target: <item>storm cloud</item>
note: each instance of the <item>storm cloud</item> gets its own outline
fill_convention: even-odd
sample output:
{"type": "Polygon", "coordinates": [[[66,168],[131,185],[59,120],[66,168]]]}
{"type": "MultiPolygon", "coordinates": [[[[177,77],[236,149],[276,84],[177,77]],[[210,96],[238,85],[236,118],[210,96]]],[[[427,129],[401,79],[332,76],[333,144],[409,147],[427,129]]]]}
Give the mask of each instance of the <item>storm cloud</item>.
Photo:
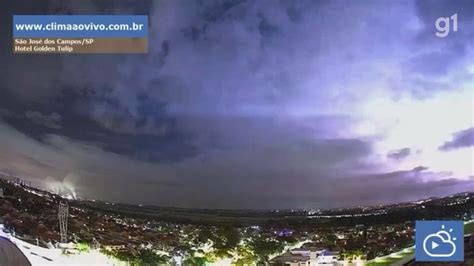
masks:
{"type": "Polygon", "coordinates": [[[445,142],[440,148],[440,150],[447,151],[454,149],[465,148],[474,146],[474,127],[472,128],[467,129],[454,133],[453,136],[452,140],[445,142]]]}
{"type": "MultiPolygon", "coordinates": [[[[473,41],[473,9],[470,1],[398,1],[394,2],[362,1],[139,1],[90,1],[31,1],[31,5],[12,3],[0,3],[1,35],[3,40],[11,40],[11,14],[150,14],[149,53],[145,55],[12,55],[9,41],[0,43],[0,171],[30,179],[43,186],[52,186],[66,179],[80,196],[119,201],[189,207],[229,208],[328,207],[394,202],[472,190],[472,168],[444,159],[444,151],[465,147],[472,150],[472,134],[461,130],[472,126],[472,113],[441,109],[461,106],[473,109],[468,100],[474,90],[473,41]],[[459,31],[443,39],[435,36],[434,20],[441,16],[449,16],[458,11],[459,31]],[[435,111],[439,122],[430,123],[435,111]],[[439,147],[456,130],[452,140],[439,147]]],[[[454,157],[463,162],[470,155],[460,154],[454,157]]]]}
{"type": "Polygon", "coordinates": [[[404,148],[402,149],[391,151],[387,154],[387,158],[393,159],[395,160],[399,160],[403,159],[411,154],[411,152],[410,148],[404,148]]]}

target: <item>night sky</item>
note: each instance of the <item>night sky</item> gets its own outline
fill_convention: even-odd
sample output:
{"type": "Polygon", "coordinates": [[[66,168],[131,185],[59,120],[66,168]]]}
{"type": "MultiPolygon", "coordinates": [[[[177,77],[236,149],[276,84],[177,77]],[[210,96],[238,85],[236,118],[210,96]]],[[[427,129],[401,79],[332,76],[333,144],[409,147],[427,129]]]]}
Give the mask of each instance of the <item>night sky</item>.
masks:
{"type": "Polygon", "coordinates": [[[123,202],[203,208],[322,208],[398,202],[474,190],[474,5],[472,1],[303,1],[226,1],[75,1],[0,1],[0,172],[23,177],[47,188],[62,187],[74,189],[79,196],[123,202]],[[150,14],[149,54],[143,55],[12,55],[12,18],[13,14],[150,14]],[[447,17],[458,13],[458,30],[441,39],[435,36],[435,20],[441,16],[447,17]]]}

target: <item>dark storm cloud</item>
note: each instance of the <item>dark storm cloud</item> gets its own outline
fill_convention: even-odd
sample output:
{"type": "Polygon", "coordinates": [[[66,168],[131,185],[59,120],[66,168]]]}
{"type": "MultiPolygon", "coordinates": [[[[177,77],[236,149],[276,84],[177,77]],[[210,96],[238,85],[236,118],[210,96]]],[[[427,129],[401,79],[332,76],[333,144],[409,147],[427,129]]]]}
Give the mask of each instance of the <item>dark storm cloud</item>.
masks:
{"type": "Polygon", "coordinates": [[[410,153],[410,148],[378,154],[373,145],[384,136],[362,136],[353,133],[354,126],[361,120],[360,111],[368,100],[388,92],[388,96],[399,96],[405,93],[425,96],[455,87],[453,80],[464,80],[470,77],[463,70],[471,51],[471,31],[465,26],[473,19],[467,6],[445,8],[446,2],[437,2],[427,7],[423,2],[401,1],[385,3],[370,0],[359,3],[344,1],[226,1],[31,1],[30,5],[16,2],[0,2],[1,38],[11,40],[11,14],[150,14],[150,52],[146,55],[83,55],[77,56],[43,55],[12,55],[9,41],[0,43],[0,118],[0,170],[36,179],[72,183],[81,195],[124,201],[197,207],[259,207],[338,206],[361,203],[396,201],[463,190],[469,183],[428,171],[424,168],[393,172],[380,162],[380,158],[405,159],[410,153]],[[460,7],[460,32],[443,40],[433,39],[433,19],[460,7]],[[437,180],[442,177],[450,181],[437,180]]]}
{"type": "MultiPolygon", "coordinates": [[[[185,117],[190,116],[228,115],[230,120],[243,116],[274,115],[294,94],[290,88],[296,88],[290,68],[283,67],[274,71],[262,65],[289,48],[268,40],[275,38],[283,39],[285,34],[298,27],[288,15],[289,10],[298,15],[300,21],[306,16],[301,11],[306,7],[314,9],[327,4],[308,4],[280,3],[272,10],[266,10],[264,3],[240,2],[181,3],[160,2],[160,9],[155,9],[156,16],[152,16],[152,25],[158,30],[151,32],[151,42],[162,45],[153,46],[150,57],[132,56],[43,57],[41,61],[49,67],[57,65],[57,69],[49,69],[47,73],[40,73],[41,79],[25,76],[9,79],[5,83],[7,96],[3,101],[33,104],[52,112],[58,112],[68,121],[75,121],[65,126],[62,133],[67,136],[91,143],[105,143],[106,149],[123,154],[128,154],[142,159],[159,160],[164,157],[154,155],[153,149],[160,149],[160,154],[170,153],[170,159],[177,158],[172,152],[187,149],[191,155],[195,154],[193,147],[186,142],[201,138],[195,130],[187,127],[185,132],[177,132],[174,126],[176,120],[165,113],[185,117]],[[168,25],[166,19],[160,12],[171,12],[170,9],[176,9],[176,24],[161,31],[162,25],[168,25]],[[169,148],[148,143],[170,142],[169,148]],[[85,90],[87,95],[84,99],[73,102],[68,98],[81,98],[85,90]],[[195,24],[191,30],[195,36],[189,41],[188,28],[195,24]],[[100,137],[111,132],[121,137],[100,137]],[[243,44],[252,38],[255,43],[243,44]],[[20,83],[34,80],[35,84],[20,83]],[[259,57],[266,60],[259,65],[259,57]],[[264,55],[267,48],[271,54],[264,55]],[[257,69],[261,74],[253,75],[257,69]],[[38,89],[37,84],[46,87],[38,89]],[[183,148],[178,147],[181,141],[183,148]],[[250,31],[242,27],[249,27],[250,31]]],[[[84,5],[52,3],[49,8],[59,13],[102,11],[105,5],[91,1],[84,5]]],[[[24,67],[34,67],[35,58],[26,57],[23,61],[14,60],[10,71],[24,75],[37,72],[24,67]]],[[[25,125],[21,131],[41,138],[45,132],[41,129],[32,129],[25,125]]],[[[281,57],[284,61],[291,62],[289,57],[281,57]]],[[[211,123],[205,126],[211,128],[217,126],[211,123]]]]}
{"type": "Polygon", "coordinates": [[[443,151],[448,151],[456,149],[465,148],[474,146],[474,127],[472,128],[467,129],[454,133],[453,136],[452,140],[446,142],[441,146],[438,148],[443,151]]]}
{"type": "Polygon", "coordinates": [[[405,148],[401,149],[392,151],[387,154],[387,158],[393,159],[396,160],[400,160],[405,158],[411,154],[411,149],[409,148],[405,148]]]}
{"type": "Polygon", "coordinates": [[[422,166],[418,166],[414,168],[413,167],[413,171],[418,172],[424,171],[429,169],[428,167],[422,166]]]}
{"type": "Polygon", "coordinates": [[[418,20],[412,21],[412,26],[420,28],[412,39],[411,48],[416,52],[403,63],[405,67],[404,78],[403,80],[394,81],[393,85],[396,91],[409,91],[415,96],[422,98],[430,97],[437,91],[458,89],[455,84],[457,84],[456,80],[467,80],[472,79],[472,75],[459,70],[466,64],[471,56],[467,53],[472,50],[473,46],[474,30],[474,9],[471,0],[465,0],[445,1],[435,0],[420,0],[413,2],[418,20]],[[443,17],[450,17],[456,13],[458,16],[458,32],[451,31],[449,35],[444,38],[440,38],[435,35],[436,31],[435,23],[438,18],[443,17]]]}
{"type": "Polygon", "coordinates": [[[154,112],[139,112],[136,116],[136,120],[129,118],[130,114],[109,100],[94,96],[90,96],[85,93],[80,94],[74,93],[68,93],[57,96],[46,104],[37,103],[28,105],[40,111],[25,110],[25,106],[19,104],[13,99],[6,97],[0,100],[4,106],[9,106],[11,111],[3,116],[3,120],[21,132],[39,141],[43,141],[46,136],[51,133],[58,134],[59,132],[63,135],[91,145],[95,145],[105,150],[130,156],[145,161],[162,161],[177,160],[184,157],[195,155],[196,150],[189,142],[191,137],[178,130],[174,119],[164,115],[155,108],[146,104],[141,105],[141,109],[149,109],[154,112]],[[105,108],[101,111],[100,122],[94,117],[88,116],[85,110],[110,105],[115,107],[105,108]],[[94,102],[93,106],[89,102],[94,102]]]}
{"type": "Polygon", "coordinates": [[[26,118],[28,118],[32,122],[45,127],[52,129],[61,129],[61,123],[62,119],[60,115],[57,113],[52,113],[48,115],[40,113],[41,112],[35,111],[26,111],[25,114],[26,118]]]}
{"type": "Polygon", "coordinates": [[[348,205],[343,199],[353,196],[356,200],[349,205],[369,205],[384,204],[394,202],[410,201],[426,197],[448,195],[453,192],[447,191],[468,191],[474,189],[474,179],[459,180],[446,173],[431,172],[426,169],[412,169],[414,170],[399,171],[373,174],[356,176],[349,177],[352,182],[341,182],[342,180],[327,179],[319,184],[322,192],[317,195],[308,195],[306,200],[314,204],[319,201],[330,201],[333,207],[348,205]],[[368,188],[372,193],[365,193],[368,188]],[[370,186],[366,185],[370,183],[370,186]]]}
{"type": "MultiPolygon", "coordinates": [[[[277,142],[267,147],[255,148],[247,147],[230,153],[222,150],[210,151],[197,158],[171,164],[154,164],[139,162],[103,151],[99,148],[55,135],[49,135],[41,142],[33,140],[7,127],[2,127],[1,134],[2,153],[1,166],[6,165],[15,172],[28,177],[39,178],[43,176],[54,175],[60,178],[72,174],[77,177],[76,190],[82,195],[120,200],[127,190],[131,201],[185,206],[238,207],[241,196],[225,200],[224,195],[242,195],[253,198],[257,197],[261,188],[273,190],[312,180],[311,183],[331,176],[350,168],[364,169],[362,162],[358,163],[348,157],[359,157],[358,148],[365,143],[359,141],[345,140],[332,140],[311,146],[302,145],[290,149],[283,143],[279,149],[277,142]],[[338,144],[339,150],[332,150],[328,143],[338,144]],[[193,202],[189,202],[189,195],[195,195],[193,202]],[[317,170],[317,175],[313,176],[308,173],[317,170]],[[321,161],[326,155],[328,159],[321,161]]],[[[285,203],[276,201],[259,204],[259,207],[285,203]]]]}

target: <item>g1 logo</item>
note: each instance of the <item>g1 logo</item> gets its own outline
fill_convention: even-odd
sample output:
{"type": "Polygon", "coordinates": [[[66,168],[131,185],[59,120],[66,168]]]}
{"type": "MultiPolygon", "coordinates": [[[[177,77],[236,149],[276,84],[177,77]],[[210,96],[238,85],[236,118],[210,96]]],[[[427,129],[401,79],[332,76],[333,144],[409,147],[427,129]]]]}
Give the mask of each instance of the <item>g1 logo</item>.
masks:
{"type": "Polygon", "coordinates": [[[450,21],[452,21],[453,22],[452,29],[456,33],[458,29],[458,23],[457,17],[458,19],[457,12],[450,17],[440,17],[436,20],[435,25],[437,32],[434,34],[438,37],[443,38],[449,35],[451,28],[450,21]]]}

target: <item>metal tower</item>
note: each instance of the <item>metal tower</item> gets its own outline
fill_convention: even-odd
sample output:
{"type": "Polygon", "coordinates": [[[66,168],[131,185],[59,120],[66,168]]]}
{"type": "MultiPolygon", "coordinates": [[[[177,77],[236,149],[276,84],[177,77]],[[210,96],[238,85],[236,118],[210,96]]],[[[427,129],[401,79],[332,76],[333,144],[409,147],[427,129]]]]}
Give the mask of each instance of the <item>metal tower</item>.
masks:
{"type": "Polygon", "coordinates": [[[67,201],[61,201],[59,204],[58,214],[60,230],[60,242],[63,243],[67,243],[67,229],[68,209],[68,205],[67,201]]]}
{"type": "Polygon", "coordinates": [[[100,248],[100,244],[95,237],[93,237],[91,245],[91,249],[95,250],[99,250],[100,248]]]}

